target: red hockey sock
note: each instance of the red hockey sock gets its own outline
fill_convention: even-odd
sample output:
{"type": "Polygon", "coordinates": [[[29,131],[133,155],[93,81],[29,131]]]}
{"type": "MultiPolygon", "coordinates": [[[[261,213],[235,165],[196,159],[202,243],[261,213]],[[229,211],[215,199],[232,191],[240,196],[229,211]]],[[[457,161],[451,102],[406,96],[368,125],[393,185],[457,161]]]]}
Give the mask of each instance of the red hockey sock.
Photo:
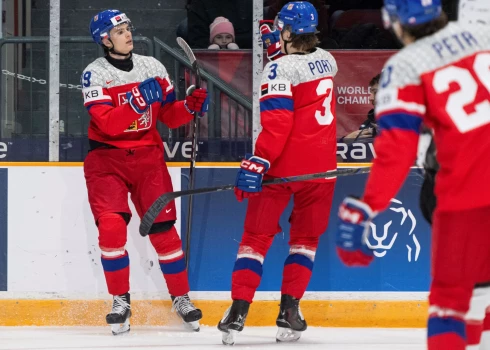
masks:
{"type": "Polygon", "coordinates": [[[466,348],[465,321],[459,318],[431,316],[428,322],[428,350],[465,350],[466,348]]]}
{"type": "Polygon", "coordinates": [[[149,235],[150,240],[158,255],[160,267],[166,282],[169,292],[173,296],[182,296],[190,291],[185,259],[180,238],[174,226],[169,230],[164,232],[149,235]]]}
{"type": "Polygon", "coordinates": [[[281,290],[281,294],[288,294],[298,299],[302,298],[310,280],[313,266],[313,262],[309,258],[304,255],[298,254],[290,254],[286,260],[284,265],[282,285],[281,290]]]}
{"type": "Polygon", "coordinates": [[[466,329],[467,345],[469,346],[476,345],[480,344],[482,332],[483,332],[483,321],[477,320],[466,320],[466,329]]]}
{"type": "Polygon", "coordinates": [[[248,246],[241,245],[237,255],[232,276],[232,300],[245,300],[251,304],[255,293],[260,283],[263,270],[262,265],[264,260],[264,256],[256,251],[256,250],[248,246]]]}
{"type": "Polygon", "coordinates": [[[101,260],[108,289],[108,292],[112,295],[119,295],[124,294],[129,291],[129,257],[127,251],[124,251],[124,255],[112,258],[102,255],[101,260]]]}

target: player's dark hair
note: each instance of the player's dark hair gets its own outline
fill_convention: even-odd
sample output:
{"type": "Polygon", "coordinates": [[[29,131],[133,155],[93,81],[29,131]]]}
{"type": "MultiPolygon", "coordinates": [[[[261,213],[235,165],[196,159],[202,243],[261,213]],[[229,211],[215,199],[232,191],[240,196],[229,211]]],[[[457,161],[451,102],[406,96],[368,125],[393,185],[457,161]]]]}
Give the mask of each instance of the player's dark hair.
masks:
{"type": "Polygon", "coordinates": [[[379,73],[370,80],[369,85],[371,87],[375,85],[379,84],[380,79],[381,75],[381,73],[379,73]]]}
{"type": "Polygon", "coordinates": [[[417,40],[419,39],[433,34],[440,30],[446,26],[448,22],[448,18],[445,12],[443,10],[439,17],[431,21],[418,25],[408,26],[402,26],[403,31],[417,40]]]}
{"type": "Polygon", "coordinates": [[[296,49],[299,50],[307,52],[311,50],[317,46],[320,42],[316,34],[306,34],[298,35],[292,34],[291,37],[291,46],[296,49]]]}

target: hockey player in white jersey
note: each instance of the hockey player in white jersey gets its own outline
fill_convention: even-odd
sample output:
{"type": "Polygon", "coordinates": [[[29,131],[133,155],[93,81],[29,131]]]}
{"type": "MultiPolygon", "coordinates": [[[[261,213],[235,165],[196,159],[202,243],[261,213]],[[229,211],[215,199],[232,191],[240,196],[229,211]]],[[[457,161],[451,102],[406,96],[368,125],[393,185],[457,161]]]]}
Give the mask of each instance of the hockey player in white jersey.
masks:
{"type": "MultiPolygon", "coordinates": [[[[475,286],[470,304],[470,308],[465,317],[467,344],[466,350],[490,350],[490,304],[490,281],[477,284],[475,286]]],[[[434,194],[435,179],[439,166],[436,157],[436,151],[435,144],[432,139],[432,133],[427,128],[425,133],[421,134],[419,145],[419,154],[422,158],[416,163],[424,166],[424,181],[422,185],[420,201],[421,205],[421,209],[428,222],[432,225],[432,217],[436,202],[435,192],[434,194]],[[423,145],[422,138],[428,138],[428,141],[423,145]]],[[[456,0],[451,5],[456,17],[451,18],[463,25],[479,24],[490,25],[490,1],[486,0],[456,0]]]]}
{"type": "Polygon", "coordinates": [[[278,220],[294,195],[294,207],[290,217],[290,249],[284,264],[279,312],[276,322],[278,329],[276,341],[296,341],[307,328],[307,323],[300,310],[300,303],[311,277],[320,236],[325,232],[328,225],[329,215],[323,215],[324,211],[331,207],[335,184],[335,178],[272,186],[261,186],[262,179],[282,177],[336,170],[336,128],[334,86],[333,81],[338,69],[334,57],[326,51],[316,48],[318,41],[316,36],[318,17],[313,5],[305,1],[295,1],[285,5],[278,14],[271,38],[279,40],[283,55],[266,65],[262,76],[260,96],[260,115],[262,130],[256,142],[254,154],[246,155],[239,169],[236,182],[235,193],[239,202],[248,197],[248,205],[243,234],[234,265],[231,291],[233,302],[218,325],[224,344],[234,344],[236,333],[243,330],[249,308],[262,277],[262,264],[276,234],[282,231],[278,220]]]}
{"type": "MultiPolygon", "coordinates": [[[[377,214],[388,206],[390,199],[396,195],[415,160],[422,122],[433,129],[440,169],[436,175],[435,188],[437,203],[433,214],[431,287],[429,297],[428,350],[465,350],[468,343],[465,320],[475,286],[490,280],[490,237],[488,233],[490,212],[490,187],[486,185],[490,172],[490,167],[486,161],[490,148],[490,41],[490,35],[487,25],[447,22],[446,14],[442,11],[440,0],[385,0],[385,12],[395,33],[405,47],[388,60],[384,68],[377,97],[376,118],[381,130],[375,145],[376,156],[362,199],[347,197],[339,208],[339,223],[336,238],[341,260],[348,266],[368,265],[374,254],[367,248],[365,240],[368,224],[377,214]]],[[[483,296],[490,297],[488,288],[483,296]]]]}
{"type": "MultiPolygon", "coordinates": [[[[133,54],[132,26],[129,17],[117,10],[105,10],[93,17],[90,24],[90,31],[95,42],[104,48],[105,57],[99,58],[87,66],[82,75],[84,104],[91,118],[88,133],[90,151],[84,162],[84,169],[89,201],[99,233],[98,237],[102,264],[109,293],[113,296],[113,308],[106,318],[114,334],[126,333],[130,328],[129,319],[131,315],[129,276],[129,255],[125,248],[127,237],[127,225],[132,216],[128,203],[129,192],[139,216],[143,215],[160,194],[173,191],[171,180],[163,155],[163,143],[156,127],[158,120],[164,123],[171,129],[187,123],[193,119],[195,113],[203,114],[207,108],[207,91],[190,86],[184,101],[177,101],[172,83],[164,66],[155,58],[133,54]]],[[[197,331],[202,314],[191,302],[188,295],[189,286],[184,254],[182,250],[181,241],[175,227],[176,217],[176,206],[172,201],[161,213],[153,224],[148,237],[158,256],[158,262],[173,302],[173,307],[185,323],[197,331]]]]}

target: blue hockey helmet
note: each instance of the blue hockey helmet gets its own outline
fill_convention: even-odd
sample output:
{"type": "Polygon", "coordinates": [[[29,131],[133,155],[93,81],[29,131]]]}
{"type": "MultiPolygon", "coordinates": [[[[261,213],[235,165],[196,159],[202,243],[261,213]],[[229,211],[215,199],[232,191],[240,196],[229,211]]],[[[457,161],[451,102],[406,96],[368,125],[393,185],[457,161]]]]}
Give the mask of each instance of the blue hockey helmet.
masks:
{"type": "MultiPolygon", "coordinates": [[[[413,25],[417,25],[425,23],[435,19],[439,17],[442,11],[441,0],[395,0],[396,17],[401,24],[410,26],[413,25]]],[[[390,0],[385,0],[385,9],[387,4],[393,2],[390,0]]]]}
{"type": "Polygon", "coordinates": [[[306,1],[296,1],[294,2],[290,2],[283,6],[283,7],[277,15],[275,22],[275,27],[281,31],[288,25],[292,33],[297,35],[304,34],[315,33],[317,32],[318,16],[316,9],[312,4],[306,1]]]}
{"type": "Polygon", "coordinates": [[[121,24],[126,23],[132,27],[131,22],[127,16],[119,10],[113,9],[104,10],[93,17],[90,23],[90,32],[93,39],[97,44],[102,44],[102,40],[105,38],[109,38],[109,34],[111,29],[121,24]]]}

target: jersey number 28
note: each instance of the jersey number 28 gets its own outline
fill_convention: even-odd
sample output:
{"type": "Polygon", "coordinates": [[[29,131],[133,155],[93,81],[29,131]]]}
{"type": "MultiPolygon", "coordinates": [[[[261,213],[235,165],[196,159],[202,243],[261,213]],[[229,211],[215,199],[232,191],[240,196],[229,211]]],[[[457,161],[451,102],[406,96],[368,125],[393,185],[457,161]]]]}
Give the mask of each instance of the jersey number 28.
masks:
{"type": "Polygon", "coordinates": [[[322,104],[323,110],[315,110],[315,117],[317,121],[320,125],[330,125],[334,118],[333,114],[331,110],[331,103],[333,95],[332,90],[333,92],[333,83],[332,79],[322,79],[319,83],[316,89],[317,96],[325,96],[322,104]]]}
{"type": "Polygon", "coordinates": [[[490,103],[487,99],[474,106],[474,112],[470,113],[466,112],[464,108],[469,105],[473,104],[477,96],[478,87],[481,83],[487,90],[490,94],[490,54],[487,53],[477,54],[474,61],[473,70],[477,78],[476,80],[468,69],[454,66],[449,66],[435,73],[433,80],[433,86],[436,92],[440,94],[448,91],[451,83],[457,83],[461,89],[450,94],[445,107],[448,114],[460,132],[464,133],[482,126],[490,122],[490,103]]]}

